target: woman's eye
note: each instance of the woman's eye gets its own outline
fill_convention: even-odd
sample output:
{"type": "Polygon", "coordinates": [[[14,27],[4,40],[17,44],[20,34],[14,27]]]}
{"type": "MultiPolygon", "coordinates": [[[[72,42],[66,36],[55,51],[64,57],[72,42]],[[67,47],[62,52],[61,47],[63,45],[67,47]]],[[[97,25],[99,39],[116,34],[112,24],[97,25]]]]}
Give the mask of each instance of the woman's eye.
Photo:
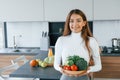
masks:
{"type": "Polygon", "coordinates": [[[79,20],[70,20],[70,23],[78,22],[78,23],[82,21],[78,19],[79,20]]]}
{"type": "Polygon", "coordinates": [[[77,22],[81,22],[81,20],[77,20],[77,22]]]}
{"type": "Polygon", "coordinates": [[[70,21],[70,23],[73,23],[75,21],[70,21]]]}

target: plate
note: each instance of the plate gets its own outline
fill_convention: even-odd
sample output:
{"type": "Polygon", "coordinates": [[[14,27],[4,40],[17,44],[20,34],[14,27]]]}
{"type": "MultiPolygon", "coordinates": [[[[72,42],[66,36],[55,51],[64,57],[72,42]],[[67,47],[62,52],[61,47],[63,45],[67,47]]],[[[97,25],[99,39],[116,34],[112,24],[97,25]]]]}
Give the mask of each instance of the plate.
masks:
{"type": "Polygon", "coordinates": [[[64,70],[65,72],[65,73],[73,75],[79,75],[87,72],[87,70],[75,71],[64,70]]]}

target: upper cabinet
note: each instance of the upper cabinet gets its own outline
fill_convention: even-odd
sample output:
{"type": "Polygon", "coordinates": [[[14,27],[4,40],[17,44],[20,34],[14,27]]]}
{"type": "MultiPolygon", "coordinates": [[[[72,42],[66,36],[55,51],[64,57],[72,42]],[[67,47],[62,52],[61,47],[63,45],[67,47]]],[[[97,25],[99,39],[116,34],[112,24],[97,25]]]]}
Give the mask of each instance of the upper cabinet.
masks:
{"type": "Polygon", "coordinates": [[[3,21],[42,21],[44,20],[43,7],[43,0],[0,0],[0,19],[3,21]]]}
{"type": "Polygon", "coordinates": [[[87,18],[89,21],[93,20],[93,8],[92,1],[94,0],[44,0],[44,7],[45,11],[44,9],[45,19],[47,21],[65,21],[67,16],[67,15],[70,11],[71,10],[76,8],[81,10],[86,14],[87,18]]]}
{"type": "Polygon", "coordinates": [[[94,20],[115,20],[119,19],[120,21],[120,0],[94,0],[94,20]]]}
{"type": "Polygon", "coordinates": [[[120,8],[119,10],[120,4],[120,0],[68,0],[70,1],[66,0],[0,0],[0,21],[42,21],[59,22],[63,22],[65,21],[68,14],[72,9],[76,9],[76,8],[81,10],[86,14],[88,21],[97,20],[114,20],[119,19],[120,21],[120,8]]]}

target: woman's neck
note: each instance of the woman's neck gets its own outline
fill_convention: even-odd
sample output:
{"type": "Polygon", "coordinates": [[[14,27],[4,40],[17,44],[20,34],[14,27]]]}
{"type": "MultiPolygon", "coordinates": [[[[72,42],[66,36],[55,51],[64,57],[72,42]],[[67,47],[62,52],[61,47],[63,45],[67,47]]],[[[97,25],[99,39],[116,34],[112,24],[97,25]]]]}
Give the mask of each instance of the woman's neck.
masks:
{"type": "Polygon", "coordinates": [[[81,36],[81,32],[75,33],[76,32],[72,32],[71,35],[74,36],[81,36]]]}

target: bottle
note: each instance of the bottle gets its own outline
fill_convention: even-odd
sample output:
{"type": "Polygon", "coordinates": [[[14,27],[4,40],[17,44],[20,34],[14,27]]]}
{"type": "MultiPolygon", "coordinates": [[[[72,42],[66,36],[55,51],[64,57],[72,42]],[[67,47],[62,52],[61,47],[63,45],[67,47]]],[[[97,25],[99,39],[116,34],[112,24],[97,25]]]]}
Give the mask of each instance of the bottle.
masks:
{"type": "Polygon", "coordinates": [[[48,57],[54,56],[53,55],[53,53],[52,48],[49,48],[48,53],[48,57]]]}

